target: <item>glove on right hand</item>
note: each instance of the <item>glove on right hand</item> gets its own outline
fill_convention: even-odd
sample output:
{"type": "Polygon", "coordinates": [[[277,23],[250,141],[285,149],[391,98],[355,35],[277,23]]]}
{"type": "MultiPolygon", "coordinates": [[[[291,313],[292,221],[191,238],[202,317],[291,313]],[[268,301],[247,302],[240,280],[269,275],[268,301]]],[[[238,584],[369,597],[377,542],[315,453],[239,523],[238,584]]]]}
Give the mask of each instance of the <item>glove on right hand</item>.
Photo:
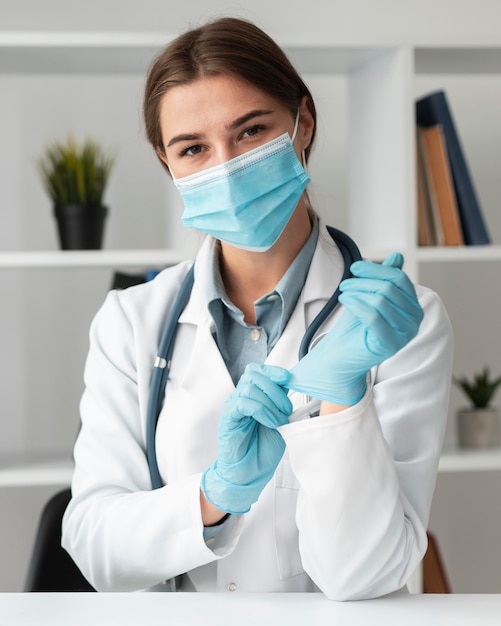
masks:
{"type": "Polygon", "coordinates": [[[365,261],[357,261],[350,267],[355,278],[347,279],[341,283],[341,294],[338,300],[346,307],[340,319],[327,334],[292,370],[288,387],[318,399],[342,405],[353,405],[360,401],[366,391],[366,377],[371,368],[392,356],[412,339],[417,334],[423,315],[413,284],[402,270],[403,258],[400,253],[393,253],[381,265],[365,261]]]}
{"type": "Polygon", "coordinates": [[[226,402],[220,421],[218,433],[218,457],[211,467],[204,472],[201,483],[202,492],[207,500],[222,511],[238,514],[247,512],[259,496],[262,490],[272,477],[285,449],[285,444],[276,427],[289,423],[288,418],[292,411],[292,405],[283,386],[287,383],[290,375],[286,369],[279,367],[253,363],[248,365],[237,386],[235,391],[226,402]]]}

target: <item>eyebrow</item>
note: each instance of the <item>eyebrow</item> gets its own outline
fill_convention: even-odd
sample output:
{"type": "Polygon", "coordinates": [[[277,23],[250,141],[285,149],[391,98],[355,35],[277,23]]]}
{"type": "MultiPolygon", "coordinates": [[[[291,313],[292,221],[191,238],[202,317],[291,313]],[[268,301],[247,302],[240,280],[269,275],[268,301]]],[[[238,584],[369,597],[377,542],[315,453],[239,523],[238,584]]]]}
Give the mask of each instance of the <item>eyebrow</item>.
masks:
{"type": "MultiPolygon", "coordinates": [[[[263,115],[269,115],[274,112],[273,110],[263,109],[256,109],[247,113],[233,121],[227,128],[227,130],[234,130],[253,119],[263,115]]],[[[176,143],[184,141],[197,141],[203,138],[205,135],[198,133],[186,133],[173,136],[165,147],[170,147],[176,143]]]]}
{"type": "Polygon", "coordinates": [[[257,109],[249,112],[238,118],[233,122],[229,125],[228,130],[234,130],[240,126],[248,122],[254,118],[264,115],[269,115],[274,112],[273,110],[263,109],[257,109]]]}

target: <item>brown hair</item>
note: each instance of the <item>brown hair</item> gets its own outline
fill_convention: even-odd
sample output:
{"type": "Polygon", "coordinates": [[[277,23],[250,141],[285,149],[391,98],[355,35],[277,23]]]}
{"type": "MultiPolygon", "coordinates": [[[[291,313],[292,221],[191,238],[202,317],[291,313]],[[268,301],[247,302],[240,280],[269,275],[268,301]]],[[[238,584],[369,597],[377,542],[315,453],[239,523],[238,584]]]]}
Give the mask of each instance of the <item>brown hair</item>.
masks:
{"type": "Polygon", "coordinates": [[[190,82],[204,76],[223,74],[233,74],[242,78],[288,107],[294,117],[305,95],[307,107],[315,123],[311,141],[304,154],[307,160],[312,147],[316,125],[316,110],[311,93],[281,48],[265,33],[255,25],[245,20],[234,18],[222,18],[184,33],[170,43],[153,62],[147,77],[143,105],[143,111],[147,137],[156,152],[164,153],[159,117],[159,109],[161,98],[170,88],[190,82]]]}

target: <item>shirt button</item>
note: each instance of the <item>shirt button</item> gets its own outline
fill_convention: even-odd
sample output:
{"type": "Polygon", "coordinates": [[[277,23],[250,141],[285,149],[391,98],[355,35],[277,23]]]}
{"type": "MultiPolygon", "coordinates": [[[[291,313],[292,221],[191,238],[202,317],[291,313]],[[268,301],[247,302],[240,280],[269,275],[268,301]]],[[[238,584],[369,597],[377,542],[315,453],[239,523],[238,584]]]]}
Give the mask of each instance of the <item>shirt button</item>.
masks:
{"type": "Polygon", "coordinates": [[[233,592],[236,591],[237,587],[236,583],[232,582],[227,585],[227,588],[229,592],[233,592]]]}
{"type": "Polygon", "coordinates": [[[268,302],[272,302],[278,299],[279,297],[279,295],[275,293],[268,296],[267,299],[268,302]]]}
{"type": "Polygon", "coordinates": [[[261,331],[257,328],[253,328],[250,333],[250,338],[251,336],[252,341],[256,342],[259,340],[261,333],[261,331]]]}

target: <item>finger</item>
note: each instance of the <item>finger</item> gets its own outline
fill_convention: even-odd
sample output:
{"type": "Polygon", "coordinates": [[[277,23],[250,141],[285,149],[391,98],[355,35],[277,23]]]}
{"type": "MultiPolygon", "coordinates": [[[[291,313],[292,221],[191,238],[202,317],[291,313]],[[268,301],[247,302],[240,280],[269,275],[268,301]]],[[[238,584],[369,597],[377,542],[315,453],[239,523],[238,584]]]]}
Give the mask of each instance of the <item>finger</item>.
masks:
{"type": "Polygon", "coordinates": [[[250,398],[241,397],[237,399],[236,408],[240,414],[250,417],[254,421],[262,425],[273,429],[288,423],[288,417],[290,413],[283,413],[275,408],[271,408],[261,401],[250,398]]]}
{"type": "Polygon", "coordinates": [[[382,263],[383,266],[390,266],[395,268],[402,269],[404,264],[404,259],[403,255],[399,252],[392,252],[382,263]]]}
{"type": "Polygon", "coordinates": [[[251,416],[259,422],[269,427],[274,427],[287,423],[287,419],[292,411],[292,404],[283,388],[267,380],[268,385],[264,385],[265,389],[255,384],[245,383],[238,387],[238,391],[235,395],[235,409],[241,414],[245,416],[251,416]]]}
{"type": "Polygon", "coordinates": [[[423,311],[420,305],[417,301],[413,301],[409,302],[402,294],[399,294],[399,299],[393,300],[388,299],[381,293],[369,294],[347,293],[340,296],[340,301],[351,314],[359,320],[365,323],[379,316],[386,320],[390,328],[397,330],[420,323],[423,317],[423,311]]]}
{"type": "Polygon", "coordinates": [[[350,270],[355,277],[385,280],[396,280],[401,274],[406,275],[400,268],[387,265],[379,264],[367,261],[357,261],[351,265],[350,270]]]}
{"type": "Polygon", "coordinates": [[[257,363],[248,364],[244,373],[248,373],[253,372],[261,373],[269,379],[278,384],[284,386],[287,384],[290,374],[288,370],[282,367],[276,366],[257,363]]]}
{"type": "Polygon", "coordinates": [[[285,413],[290,412],[291,406],[290,400],[288,399],[283,386],[288,382],[290,375],[289,371],[283,368],[272,366],[266,366],[254,363],[248,365],[237,386],[237,391],[247,385],[256,387],[262,391],[281,412],[285,413]]]}
{"type": "Polygon", "coordinates": [[[410,314],[416,307],[420,309],[415,291],[413,285],[407,290],[402,290],[391,281],[383,281],[361,278],[347,280],[340,295],[339,301],[344,304],[349,296],[358,296],[362,298],[367,298],[373,295],[376,302],[379,296],[381,299],[381,306],[385,306],[385,301],[391,302],[394,306],[403,310],[409,310],[410,314]]]}
{"type": "Polygon", "coordinates": [[[378,294],[372,294],[368,296],[360,297],[351,293],[342,304],[357,318],[366,330],[366,344],[370,351],[376,354],[394,353],[409,342],[417,333],[423,316],[421,307],[417,304],[411,313],[408,309],[403,310],[395,306],[390,301],[383,301],[378,294]]]}
{"type": "Polygon", "coordinates": [[[361,280],[372,281],[364,284],[364,288],[369,291],[374,291],[380,288],[385,283],[390,283],[403,292],[414,298],[416,294],[414,286],[406,274],[397,268],[362,261],[352,264],[352,272],[357,277],[347,279],[341,282],[340,287],[341,291],[354,290],[362,288],[362,285],[357,286],[357,281],[361,280]]]}

